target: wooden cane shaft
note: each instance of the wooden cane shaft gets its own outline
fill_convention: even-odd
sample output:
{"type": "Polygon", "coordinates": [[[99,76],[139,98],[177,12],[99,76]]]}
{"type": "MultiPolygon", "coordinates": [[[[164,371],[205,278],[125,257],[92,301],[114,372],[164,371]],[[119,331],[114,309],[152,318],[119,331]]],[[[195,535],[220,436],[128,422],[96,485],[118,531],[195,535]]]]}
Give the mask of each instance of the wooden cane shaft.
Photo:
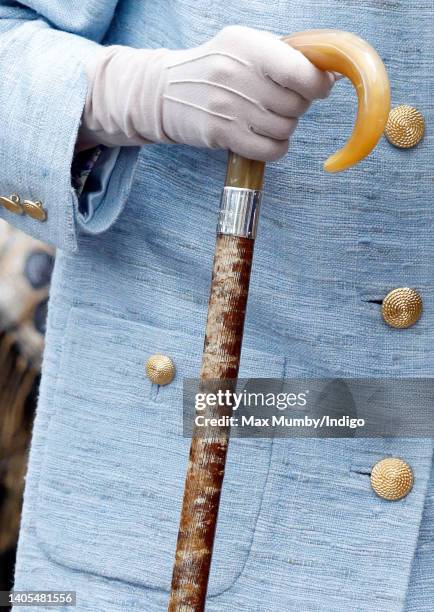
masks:
{"type": "MultiPolygon", "coordinates": [[[[229,439],[229,425],[207,431],[202,426],[200,431],[194,430],[190,452],[172,582],[169,612],[200,612],[204,610],[215,533],[229,439]]],[[[254,239],[235,236],[217,235],[201,373],[201,381],[212,381],[221,389],[233,389],[238,375],[254,245],[254,239]]],[[[226,181],[226,186],[262,189],[264,163],[248,160],[230,153],[226,181]]],[[[220,416],[225,410],[207,406],[204,417],[220,416]]]]}
{"type": "MultiPolygon", "coordinates": [[[[218,429],[214,428],[209,433],[203,428],[194,431],[190,452],[172,583],[172,593],[169,606],[169,612],[200,612],[204,610],[220,496],[223,481],[229,437],[229,426],[223,426],[218,429]]],[[[251,239],[221,235],[217,238],[201,375],[202,380],[223,379],[219,388],[231,388],[231,381],[237,378],[254,243],[251,239]]],[[[203,414],[205,418],[222,415],[216,408],[208,407],[203,414]]]]}

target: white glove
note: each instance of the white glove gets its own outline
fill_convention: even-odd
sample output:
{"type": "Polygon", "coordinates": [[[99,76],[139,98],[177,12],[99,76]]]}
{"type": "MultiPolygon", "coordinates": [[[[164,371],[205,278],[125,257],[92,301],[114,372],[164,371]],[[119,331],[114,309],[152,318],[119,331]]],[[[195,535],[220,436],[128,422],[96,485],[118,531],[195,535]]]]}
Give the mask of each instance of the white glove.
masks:
{"type": "Polygon", "coordinates": [[[141,49],[119,46],[103,47],[86,69],[89,81],[89,87],[78,144],[81,149],[98,144],[113,146],[141,145],[151,143],[181,143],[199,147],[228,149],[245,157],[265,161],[278,159],[287,153],[290,137],[296,127],[298,118],[303,114],[314,99],[327,97],[335,80],[334,75],[318,70],[300,53],[271,33],[238,26],[229,26],[220,31],[215,37],[199,47],[185,50],[141,49]]]}

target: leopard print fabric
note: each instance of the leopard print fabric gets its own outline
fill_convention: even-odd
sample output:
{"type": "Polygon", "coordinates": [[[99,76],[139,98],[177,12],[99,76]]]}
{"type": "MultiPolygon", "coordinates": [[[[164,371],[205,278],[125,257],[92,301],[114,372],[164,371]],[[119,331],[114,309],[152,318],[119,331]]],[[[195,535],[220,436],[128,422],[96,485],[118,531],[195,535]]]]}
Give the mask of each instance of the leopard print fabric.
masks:
{"type": "MultiPolygon", "coordinates": [[[[30,439],[36,392],[43,351],[45,324],[50,279],[54,261],[54,254],[51,248],[21,233],[0,221],[0,564],[4,569],[11,565],[18,534],[27,452],[30,439]]],[[[11,586],[6,582],[0,588],[5,589],[11,586]]],[[[7,581],[8,576],[0,576],[0,580],[7,581]]]]}

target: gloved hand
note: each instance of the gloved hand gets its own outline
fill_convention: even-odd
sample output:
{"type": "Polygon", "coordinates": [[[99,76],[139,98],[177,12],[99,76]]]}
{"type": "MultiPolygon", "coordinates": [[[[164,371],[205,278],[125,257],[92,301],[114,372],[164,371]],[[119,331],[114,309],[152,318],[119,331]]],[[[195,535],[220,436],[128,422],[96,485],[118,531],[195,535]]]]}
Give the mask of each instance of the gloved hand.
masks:
{"type": "Polygon", "coordinates": [[[151,143],[182,143],[198,147],[219,148],[228,149],[245,157],[265,161],[278,159],[287,152],[290,137],[296,127],[298,118],[303,114],[314,99],[327,97],[335,80],[333,75],[318,70],[300,52],[293,49],[272,33],[239,26],[229,26],[220,31],[215,37],[199,47],[185,50],[141,49],[119,46],[103,47],[87,68],[89,87],[78,144],[81,149],[98,144],[113,146],[141,145],[151,143]]]}

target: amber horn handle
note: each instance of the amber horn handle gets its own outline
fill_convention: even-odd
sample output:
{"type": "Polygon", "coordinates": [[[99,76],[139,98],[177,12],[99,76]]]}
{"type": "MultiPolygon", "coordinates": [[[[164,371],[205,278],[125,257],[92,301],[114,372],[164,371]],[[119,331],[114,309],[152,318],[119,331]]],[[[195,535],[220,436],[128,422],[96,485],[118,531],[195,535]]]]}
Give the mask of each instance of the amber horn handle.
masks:
{"type": "MultiPolygon", "coordinates": [[[[265,164],[230,153],[220,211],[201,373],[201,383],[207,390],[219,380],[218,388],[233,388],[238,374],[255,236],[265,164]]],[[[194,430],[189,458],[168,610],[172,612],[200,612],[204,611],[220,497],[223,481],[230,430],[227,425],[218,428],[194,430]]],[[[327,160],[324,167],[327,171],[334,172],[347,168],[364,158],[374,148],[382,134],[389,113],[390,99],[388,77],[379,56],[365,41],[350,33],[328,30],[316,30],[285,37],[283,40],[306,55],[320,69],[338,72],[348,77],[355,86],[358,97],[358,113],[353,133],[345,146],[327,160]]],[[[204,417],[220,416],[224,410],[207,405],[204,417]]]]}

